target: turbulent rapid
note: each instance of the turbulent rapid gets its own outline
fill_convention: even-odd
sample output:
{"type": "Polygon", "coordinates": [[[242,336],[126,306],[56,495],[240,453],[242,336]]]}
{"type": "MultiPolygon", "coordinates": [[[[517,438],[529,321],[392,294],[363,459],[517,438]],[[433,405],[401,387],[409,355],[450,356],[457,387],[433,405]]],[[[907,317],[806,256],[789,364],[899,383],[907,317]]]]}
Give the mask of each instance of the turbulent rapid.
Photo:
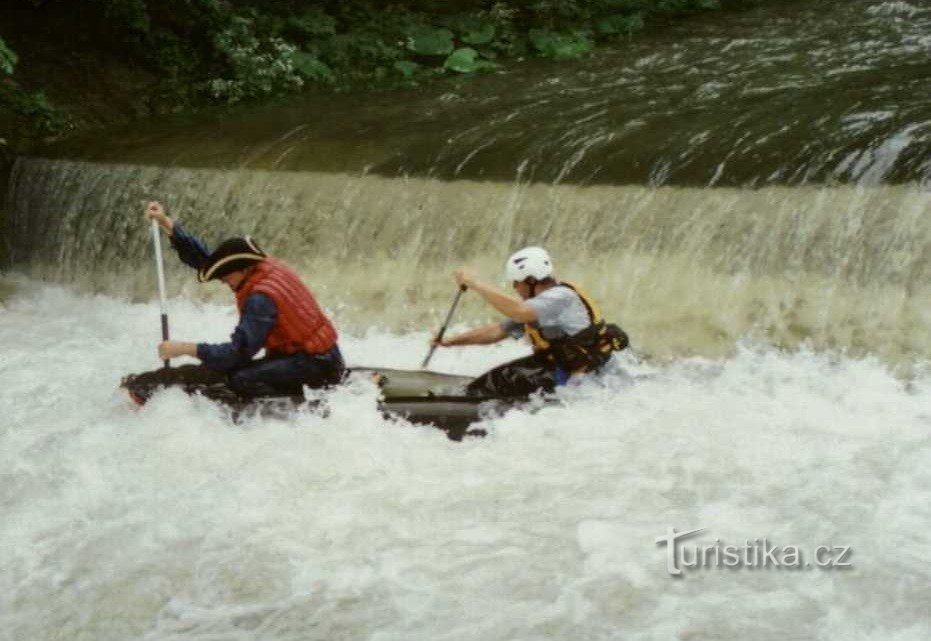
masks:
{"type": "MultiPolygon", "coordinates": [[[[158,307],[19,279],[7,280],[0,332],[3,354],[0,440],[3,568],[0,572],[0,622],[9,638],[178,639],[588,639],[735,638],[926,639],[931,632],[925,612],[931,594],[928,555],[931,371],[904,383],[874,358],[854,359],[806,350],[789,353],[746,343],[728,360],[684,359],[660,367],[623,360],[626,373],[561,392],[564,405],[487,421],[487,438],[452,444],[437,430],[384,420],[374,409],[375,388],[361,381],[327,395],[328,416],[302,411],[284,420],[254,420],[236,425],[213,403],[169,391],[135,412],[115,389],[121,372],[154,366],[158,307]],[[708,527],[706,541],[768,538],[784,544],[850,546],[852,570],[722,569],[692,570],[680,581],[666,574],[665,552],[653,542],[670,528],[708,527]]],[[[416,367],[428,335],[375,332],[343,339],[349,361],[416,367]]],[[[228,306],[172,299],[174,326],[218,340],[235,318],[228,306]]],[[[439,353],[436,368],[472,374],[515,353],[512,347],[439,353]]]]}
{"type": "MultiPolygon", "coordinates": [[[[97,639],[487,639],[872,638],[866,630],[883,630],[882,638],[925,639],[931,631],[924,613],[929,597],[928,549],[931,376],[927,371],[904,384],[877,360],[841,358],[806,350],[788,353],[746,344],[729,360],[682,359],[661,368],[623,360],[628,375],[562,392],[566,405],[533,415],[517,411],[485,424],[490,436],[454,445],[437,431],[384,420],[374,409],[375,387],[359,383],[328,395],[329,416],[300,412],[285,420],[255,420],[235,425],[217,405],[170,391],[136,412],[115,389],[122,372],[153,365],[158,307],[14,278],[16,291],[3,302],[0,426],[3,511],[0,621],[10,639],[92,638],[97,639]],[[653,542],[669,528],[709,527],[707,542],[768,537],[784,544],[851,546],[852,570],[693,570],[680,582],[666,574],[665,552],[653,542]]],[[[397,367],[415,367],[427,335],[372,333],[343,340],[350,362],[378,360],[397,367]]],[[[234,318],[228,306],[171,300],[176,326],[196,328],[218,340],[234,318]]],[[[439,354],[437,368],[472,373],[514,354],[512,348],[439,354]]]]}
{"type": "MultiPolygon", "coordinates": [[[[196,122],[162,123],[63,143],[15,163],[7,183],[0,250],[0,508],[0,630],[10,639],[180,640],[247,639],[602,639],[928,639],[931,547],[931,92],[931,11],[925,3],[826,0],[692,19],[576,64],[527,63],[488,77],[459,79],[416,91],[369,96],[311,96],[287,105],[218,113],[196,122]],[[294,265],[340,328],[340,343],[350,365],[417,369],[456,289],[450,271],[468,263],[486,280],[501,280],[503,258],[521,245],[542,244],[552,252],[559,276],[580,283],[631,336],[633,346],[606,375],[559,390],[556,403],[485,418],[486,437],[452,444],[438,431],[379,414],[377,386],[363,378],[313,397],[318,403],[282,417],[239,420],[211,401],[167,389],[136,410],[117,387],[124,374],[158,367],[159,314],[144,203],[154,198],[213,245],[225,237],[250,233],[270,252],[294,265]],[[671,529],[706,529],[688,545],[764,539],[809,550],[824,545],[850,548],[851,568],[689,568],[678,581],[668,574],[666,550],[655,542],[671,529]]],[[[166,263],[173,338],[222,342],[237,319],[227,289],[201,284],[170,254],[166,263]]],[[[529,350],[508,341],[492,347],[439,349],[430,367],[472,376],[529,350]]],[[[457,331],[494,317],[471,292],[455,317],[457,331]]]]}

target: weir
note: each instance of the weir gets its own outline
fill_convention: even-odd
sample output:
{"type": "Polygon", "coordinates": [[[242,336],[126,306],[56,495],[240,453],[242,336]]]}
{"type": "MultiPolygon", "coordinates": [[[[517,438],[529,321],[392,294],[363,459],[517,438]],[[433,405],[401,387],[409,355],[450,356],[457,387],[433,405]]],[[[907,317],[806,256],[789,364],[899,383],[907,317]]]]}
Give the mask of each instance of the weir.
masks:
{"type": "MultiPolygon", "coordinates": [[[[501,280],[503,257],[517,246],[539,243],[551,249],[561,277],[583,284],[636,339],[636,346],[653,355],[721,354],[742,337],[753,336],[787,347],[801,344],[876,353],[894,361],[931,355],[927,301],[931,298],[931,218],[927,214],[928,194],[915,185],[855,186],[774,186],[760,189],[526,184],[301,172],[234,171],[110,165],[24,158],[14,168],[11,198],[14,263],[34,277],[73,283],[92,290],[148,298],[154,290],[149,240],[141,212],[145,199],[159,197],[171,212],[214,245],[227,236],[251,233],[268,251],[293,262],[345,326],[358,330],[374,325],[403,331],[433,326],[454,290],[450,273],[457,265],[471,265],[487,278],[501,280]]],[[[168,271],[170,291],[187,296],[228,296],[224,288],[198,285],[189,271],[172,258],[168,271]]],[[[463,320],[488,319],[488,310],[466,296],[463,320]]]]}

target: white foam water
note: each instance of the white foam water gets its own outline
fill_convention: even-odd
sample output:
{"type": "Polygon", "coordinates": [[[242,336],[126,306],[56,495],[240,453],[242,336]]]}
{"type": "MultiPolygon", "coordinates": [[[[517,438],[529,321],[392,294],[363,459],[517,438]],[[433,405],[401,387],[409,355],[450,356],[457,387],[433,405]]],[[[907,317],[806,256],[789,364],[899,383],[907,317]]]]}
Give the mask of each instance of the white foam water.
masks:
{"type": "MultiPolygon", "coordinates": [[[[0,310],[0,506],[0,638],[125,640],[312,639],[432,640],[599,639],[928,639],[931,635],[927,606],[931,599],[931,371],[920,363],[906,380],[875,358],[743,344],[726,359],[677,359],[653,364],[621,361],[625,371],[563,392],[563,405],[486,420],[487,438],[450,443],[440,431],[384,419],[375,410],[376,389],[362,380],[327,394],[328,416],[304,410],[284,419],[253,419],[237,424],[211,402],[168,390],[137,411],[116,388],[122,374],[157,367],[158,309],[154,303],[132,303],[12,276],[6,279],[0,310]],[[707,528],[703,539],[733,542],[764,537],[781,545],[851,547],[851,569],[695,568],[676,580],[666,572],[666,550],[654,542],[669,529],[707,528]]],[[[375,331],[341,338],[350,363],[417,367],[428,335],[375,331]]],[[[231,307],[171,300],[172,327],[177,338],[222,339],[235,320],[231,307]]],[[[440,351],[436,369],[471,374],[522,352],[519,346],[440,351]]]]}

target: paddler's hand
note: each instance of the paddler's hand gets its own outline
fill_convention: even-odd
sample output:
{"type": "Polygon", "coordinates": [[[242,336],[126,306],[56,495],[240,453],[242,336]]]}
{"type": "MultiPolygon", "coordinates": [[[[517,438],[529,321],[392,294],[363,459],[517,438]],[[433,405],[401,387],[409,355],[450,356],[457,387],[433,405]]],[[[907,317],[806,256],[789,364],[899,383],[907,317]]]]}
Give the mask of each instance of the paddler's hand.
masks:
{"type": "Polygon", "coordinates": [[[188,356],[197,357],[197,345],[193,343],[169,340],[161,342],[158,346],[158,355],[161,360],[167,360],[183,356],[188,356]]]}
{"type": "Polygon", "coordinates": [[[459,286],[472,287],[475,282],[475,277],[469,269],[465,268],[461,268],[454,271],[454,278],[459,286]]]}
{"type": "Polygon", "coordinates": [[[147,206],[145,212],[145,218],[156,221],[163,230],[170,236],[173,232],[173,221],[165,212],[163,207],[158,201],[150,201],[147,206]]]}
{"type": "Polygon", "coordinates": [[[430,345],[434,347],[449,347],[453,345],[447,340],[440,340],[434,336],[430,341],[430,345]]]}

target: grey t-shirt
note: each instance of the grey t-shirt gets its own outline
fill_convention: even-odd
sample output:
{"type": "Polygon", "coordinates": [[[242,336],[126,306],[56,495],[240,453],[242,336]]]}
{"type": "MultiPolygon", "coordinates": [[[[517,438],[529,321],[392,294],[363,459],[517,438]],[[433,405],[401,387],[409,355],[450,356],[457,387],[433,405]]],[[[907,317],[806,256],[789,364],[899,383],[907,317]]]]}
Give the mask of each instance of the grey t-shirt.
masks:
{"type": "MultiPolygon", "coordinates": [[[[548,289],[525,302],[536,310],[538,318],[535,324],[539,326],[543,337],[547,339],[552,339],[571,336],[588,327],[591,323],[586,307],[578,295],[571,288],[564,286],[556,286],[548,289]]],[[[520,338],[524,332],[523,324],[511,319],[505,319],[500,326],[513,337],[520,338]]]]}

